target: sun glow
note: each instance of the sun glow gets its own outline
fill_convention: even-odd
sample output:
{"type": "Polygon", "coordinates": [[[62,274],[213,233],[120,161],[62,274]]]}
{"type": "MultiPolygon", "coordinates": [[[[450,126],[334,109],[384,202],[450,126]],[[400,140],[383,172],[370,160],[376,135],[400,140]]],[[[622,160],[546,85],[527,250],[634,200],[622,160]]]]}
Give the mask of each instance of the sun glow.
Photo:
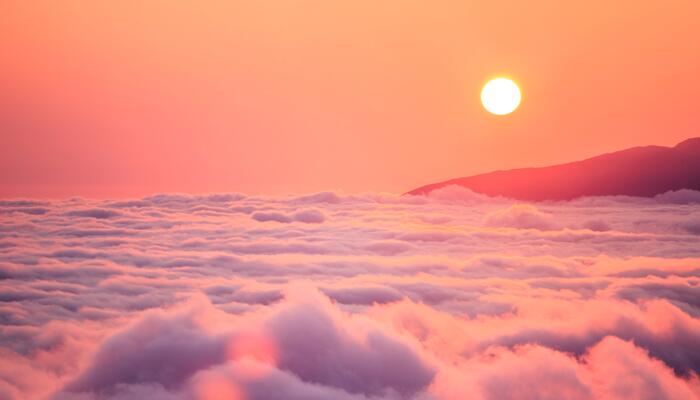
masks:
{"type": "Polygon", "coordinates": [[[491,113],[497,115],[505,115],[514,111],[519,105],[521,101],[521,95],[520,90],[516,83],[510,79],[501,77],[490,80],[483,88],[481,92],[481,101],[485,109],[491,113]]]}

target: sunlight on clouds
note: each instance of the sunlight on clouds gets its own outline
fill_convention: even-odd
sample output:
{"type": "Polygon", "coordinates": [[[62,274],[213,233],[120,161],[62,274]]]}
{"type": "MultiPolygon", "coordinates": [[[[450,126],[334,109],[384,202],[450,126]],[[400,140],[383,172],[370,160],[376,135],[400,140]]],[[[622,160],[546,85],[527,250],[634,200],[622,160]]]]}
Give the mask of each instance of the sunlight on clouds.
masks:
{"type": "Polygon", "coordinates": [[[694,350],[700,337],[700,237],[694,223],[700,219],[697,192],[672,192],[654,198],[606,197],[534,204],[487,197],[449,186],[423,198],[376,193],[347,194],[327,192],[295,197],[161,195],[132,200],[0,200],[0,354],[0,397],[9,399],[114,400],[145,398],[164,400],[275,399],[302,399],[395,400],[462,399],[467,392],[475,399],[536,399],[548,396],[576,399],[698,398],[700,356],[694,350]]]}

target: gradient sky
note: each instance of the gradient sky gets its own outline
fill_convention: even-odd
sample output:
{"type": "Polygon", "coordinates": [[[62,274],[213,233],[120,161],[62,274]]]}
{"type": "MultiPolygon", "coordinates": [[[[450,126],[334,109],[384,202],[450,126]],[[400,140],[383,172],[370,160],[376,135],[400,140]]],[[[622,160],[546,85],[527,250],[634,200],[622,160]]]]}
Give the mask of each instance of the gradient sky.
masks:
{"type": "Polygon", "coordinates": [[[507,1],[298,1],[118,1],[3,1],[0,10],[0,196],[52,196],[127,197],[166,191],[271,193],[302,192],[324,189],[402,191],[430,182],[497,169],[558,163],[641,144],[671,145],[687,137],[700,136],[700,23],[700,1],[507,1]],[[524,95],[520,110],[501,118],[485,112],[479,102],[479,90],[489,77],[506,73],[519,83],[524,95]]]}

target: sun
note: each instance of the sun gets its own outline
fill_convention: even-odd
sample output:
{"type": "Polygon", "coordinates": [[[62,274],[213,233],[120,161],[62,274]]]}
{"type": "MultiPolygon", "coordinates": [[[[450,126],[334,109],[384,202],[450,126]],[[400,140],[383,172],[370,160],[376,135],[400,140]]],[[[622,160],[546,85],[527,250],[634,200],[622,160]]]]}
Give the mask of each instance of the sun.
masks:
{"type": "Polygon", "coordinates": [[[515,82],[507,78],[500,77],[491,80],[484,86],[481,92],[481,101],[485,109],[491,113],[497,115],[505,115],[511,113],[518,108],[521,101],[521,93],[519,88],[515,82]]]}

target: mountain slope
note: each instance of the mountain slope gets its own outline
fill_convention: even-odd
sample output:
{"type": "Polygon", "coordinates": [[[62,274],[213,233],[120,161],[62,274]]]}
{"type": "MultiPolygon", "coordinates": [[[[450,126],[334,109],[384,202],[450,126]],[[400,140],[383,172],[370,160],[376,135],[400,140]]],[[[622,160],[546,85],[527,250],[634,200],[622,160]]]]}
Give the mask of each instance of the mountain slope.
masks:
{"type": "Polygon", "coordinates": [[[451,185],[458,185],[486,195],[534,201],[551,200],[566,200],[586,196],[623,195],[649,197],[671,190],[687,189],[700,190],[700,137],[686,140],[673,147],[650,146],[633,148],[594,157],[580,161],[546,167],[514,169],[464,177],[423,186],[406,193],[414,195],[425,195],[436,189],[451,185]]]}

